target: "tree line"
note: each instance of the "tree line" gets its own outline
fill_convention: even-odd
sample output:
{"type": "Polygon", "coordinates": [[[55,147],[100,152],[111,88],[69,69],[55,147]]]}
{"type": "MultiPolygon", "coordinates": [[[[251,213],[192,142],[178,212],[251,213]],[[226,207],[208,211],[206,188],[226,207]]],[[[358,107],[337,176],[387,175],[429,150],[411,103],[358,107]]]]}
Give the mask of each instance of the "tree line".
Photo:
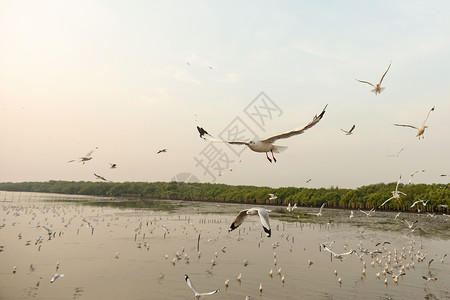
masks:
{"type": "MultiPolygon", "coordinates": [[[[377,208],[387,199],[391,197],[397,183],[381,183],[364,186],[354,189],[345,189],[336,187],[324,188],[283,187],[277,188],[239,185],[231,185],[206,183],[154,182],[120,182],[58,181],[51,180],[46,182],[24,182],[14,183],[8,182],[0,183],[0,190],[22,192],[32,192],[118,197],[135,200],[166,199],[193,201],[216,201],[220,202],[277,205],[292,205],[314,207],[321,206],[325,201],[330,208],[366,209],[377,208]],[[270,200],[268,193],[276,194],[277,198],[270,200]]],[[[442,184],[412,184],[408,185],[400,184],[398,189],[407,194],[400,198],[401,202],[393,199],[380,209],[387,210],[415,211],[419,208],[423,211],[433,212],[434,211],[447,212],[450,205],[450,189],[448,185],[442,184]],[[412,203],[420,199],[429,201],[426,206],[420,204],[411,208],[412,203]]]]}

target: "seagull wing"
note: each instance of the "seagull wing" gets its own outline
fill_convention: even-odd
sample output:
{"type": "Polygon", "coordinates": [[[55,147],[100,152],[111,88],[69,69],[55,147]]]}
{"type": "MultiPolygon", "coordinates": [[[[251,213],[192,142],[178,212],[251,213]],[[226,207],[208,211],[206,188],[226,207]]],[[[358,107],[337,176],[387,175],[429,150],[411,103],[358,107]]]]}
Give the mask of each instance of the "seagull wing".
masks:
{"type": "Polygon", "coordinates": [[[431,109],[427,115],[427,116],[422,125],[423,126],[424,126],[428,119],[432,111],[434,111],[435,108],[434,105],[432,109],[431,109]]]}
{"type": "Polygon", "coordinates": [[[325,201],[321,206],[319,212],[320,215],[322,211],[322,210],[326,203],[325,201]]]}
{"type": "Polygon", "coordinates": [[[247,211],[249,210],[242,210],[237,216],[231,225],[229,229],[229,231],[231,231],[235,229],[241,225],[247,216],[247,211]]]}
{"type": "Polygon", "coordinates": [[[206,141],[214,143],[224,143],[235,144],[244,145],[248,143],[245,141],[231,141],[223,140],[216,138],[211,135],[205,130],[201,127],[197,126],[197,129],[200,135],[200,137],[206,141]]]}
{"type": "Polygon", "coordinates": [[[202,293],[198,293],[199,297],[200,296],[212,295],[218,292],[219,290],[218,288],[217,290],[209,292],[202,293]]]}
{"type": "Polygon", "coordinates": [[[396,126],[400,126],[413,128],[418,130],[419,128],[416,127],[411,125],[403,124],[393,124],[396,126]]]}
{"type": "Polygon", "coordinates": [[[400,173],[400,176],[396,186],[396,192],[398,192],[398,187],[402,176],[400,173]]]}
{"type": "Polygon", "coordinates": [[[90,151],[83,157],[87,157],[86,158],[91,156],[92,154],[95,150],[96,149],[90,151]]]}
{"type": "Polygon", "coordinates": [[[388,199],[379,206],[380,207],[384,206],[385,204],[394,198],[395,197],[392,197],[388,199]]]}
{"type": "Polygon", "coordinates": [[[190,288],[195,294],[196,295],[198,295],[199,294],[195,287],[193,285],[188,275],[185,275],[185,280],[187,284],[190,288]]]}
{"type": "Polygon", "coordinates": [[[269,222],[269,215],[267,210],[259,208],[258,211],[259,217],[260,215],[260,220],[264,230],[269,238],[271,235],[271,230],[269,222]]]}
{"type": "Polygon", "coordinates": [[[352,132],[355,128],[355,124],[354,124],[348,133],[352,133],[352,132]]]}
{"type": "Polygon", "coordinates": [[[261,142],[265,142],[272,143],[279,139],[283,139],[288,138],[292,136],[302,134],[303,132],[317,124],[322,118],[325,113],[325,110],[328,104],[324,107],[323,111],[317,116],[316,114],[311,122],[304,126],[293,130],[275,135],[261,140],[261,142]]]}
{"type": "Polygon", "coordinates": [[[381,78],[379,84],[381,84],[385,76],[389,70],[391,65],[391,61],[387,69],[381,78]]]}
{"type": "Polygon", "coordinates": [[[367,81],[364,81],[356,79],[358,82],[365,83],[371,85],[373,87],[375,87],[373,84],[367,81]]]}
{"type": "Polygon", "coordinates": [[[348,131],[341,129],[341,130],[347,134],[349,134],[349,131],[348,131]]]}

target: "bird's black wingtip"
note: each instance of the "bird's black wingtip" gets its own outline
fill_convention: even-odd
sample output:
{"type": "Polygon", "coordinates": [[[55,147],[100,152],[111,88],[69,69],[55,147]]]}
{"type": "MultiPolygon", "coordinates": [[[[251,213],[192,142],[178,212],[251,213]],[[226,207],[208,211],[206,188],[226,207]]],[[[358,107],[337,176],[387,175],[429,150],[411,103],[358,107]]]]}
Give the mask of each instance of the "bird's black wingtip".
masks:
{"type": "Polygon", "coordinates": [[[208,132],[201,127],[197,126],[197,129],[199,133],[201,138],[203,138],[204,133],[205,134],[208,134],[208,132]]]}

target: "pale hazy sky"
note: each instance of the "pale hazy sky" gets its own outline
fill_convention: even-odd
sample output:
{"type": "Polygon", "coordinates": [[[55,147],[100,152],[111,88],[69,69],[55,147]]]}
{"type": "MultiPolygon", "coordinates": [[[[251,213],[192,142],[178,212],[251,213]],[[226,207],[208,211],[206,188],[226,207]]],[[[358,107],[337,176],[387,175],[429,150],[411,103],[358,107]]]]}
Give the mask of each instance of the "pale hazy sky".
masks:
{"type": "Polygon", "coordinates": [[[114,181],[168,181],[178,173],[191,172],[203,182],[214,181],[194,160],[206,158],[208,143],[200,139],[195,126],[200,125],[216,137],[232,123],[244,125],[259,136],[264,137],[305,125],[328,103],[327,112],[320,123],[302,135],[276,142],[290,149],[277,155],[277,164],[270,164],[263,153],[256,153],[234,146],[235,152],[226,145],[214,144],[220,155],[208,166],[217,183],[272,186],[353,187],[382,182],[394,182],[402,172],[404,184],[414,170],[427,170],[414,176],[414,183],[445,183],[449,179],[438,175],[450,173],[450,25],[448,1],[355,1],[82,1],[0,1],[0,181],[95,180],[94,172],[114,181]],[[253,106],[252,102],[263,91],[279,109],[260,127],[246,114],[253,106]],[[424,140],[418,140],[414,129],[393,126],[394,122],[421,125],[432,106],[437,107],[430,118],[424,140]],[[371,86],[354,81],[359,79],[377,82],[391,61],[392,65],[383,82],[386,91],[377,96],[370,92],[371,86]],[[92,161],[85,164],[66,162],[85,154],[96,146],[92,161]],[[225,166],[224,156],[235,162],[220,177],[214,166],[225,166]],[[349,129],[354,123],[356,127],[353,136],[346,136],[340,129],[349,129]],[[405,147],[397,159],[386,157],[405,147]],[[155,155],[160,148],[169,148],[168,153],[155,155]],[[109,162],[117,163],[118,169],[109,170],[109,162]]]}

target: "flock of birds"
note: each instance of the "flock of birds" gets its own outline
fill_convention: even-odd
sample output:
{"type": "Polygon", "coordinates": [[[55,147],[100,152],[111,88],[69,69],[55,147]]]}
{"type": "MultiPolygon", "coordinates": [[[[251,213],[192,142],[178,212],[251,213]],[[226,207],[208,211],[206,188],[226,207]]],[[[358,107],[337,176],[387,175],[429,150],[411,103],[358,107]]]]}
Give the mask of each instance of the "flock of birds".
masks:
{"type": "MultiPolygon", "coordinates": [[[[352,256],[358,257],[363,265],[362,276],[366,276],[367,270],[365,257],[370,258],[372,267],[379,267],[380,271],[376,273],[376,278],[384,277],[384,283],[388,285],[388,276],[391,276],[394,283],[398,284],[399,278],[406,276],[408,271],[415,268],[415,264],[426,260],[427,254],[415,249],[414,241],[412,240],[408,251],[404,246],[402,250],[388,249],[390,242],[386,241],[378,243],[371,249],[363,247],[362,240],[355,249],[348,249],[346,244],[343,253],[333,249],[333,243],[319,243],[319,250],[330,254],[331,260],[335,259],[342,261],[352,256]]],[[[201,138],[208,142],[215,143],[227,143],[233,145],[245,145],[254,152],[265,153],[267,159],[270,163],[278,161],[273,153],[279,153],[287,149],[287,147],[274,144],[279,140],[302,134],[319,123],[325,114],[327,106],[306,125],[295,129],[270,136],[266,138],[247,141],[239,140],[224,140],[216,138],[207,132],[204,128],[197,126],[198,132],[201,138]]],[[[264,233],[268,239],[273,235],[269,220],[271,210],[261,207],[252,207],[239,212],[229,227],[228,234],[240,227],[249,216],[258,216],[264,233]]],[[[218,288],[208,292],[199,292],[192,282],[190,277],[186,274],[184,278],[187,285],[192,291],[196,299],[218,293],[218,288]]],[[[409,127],[417,130],[417,137],[423,140],[424,132],[427,127],[426,123],[434,110],[433,106],[420,127],[406,124],[393,124],[396,126],[409,127]]],[[[360,82],[373,86],[372,92],[376,95],[381,93],[385,89],[381,85],[391,66],[391,62],[378,83],[374,84],[366,81],[356,79],[360,82]]],[[[392,196],[382,203],[378,208],[382,207],[392,200],[401,201],[401,196],[407,195],[398,189],[402,176],[400,175],[396,187],[392,192],[392,196]]],[[[84,164],[92,159],[95,148],[83,156],[67,162],[80,162],[84,164]]],[[[402,219],[412,234],[419,220],[409,221],[403,217],[402,219]]],[[[56,233],[46,225],[36,225],[47,232],[49,240],[56,237],[56,233]]],[[[432,282],[438,279],[431,272],[421,277],[427,282],[432,282]]],[[[83,217],[82,221],[91,231],[91,235],[94,235],[94,224],[83,217]]],[[[318,217],[323,217],[326,202],[324,202],[317,213],[307,213],[318,217]]],[[[54,283],[59,278],[66,276],[61,273],[56,273],[50,278],[50,283],[54,283]]],[[[349,130],[340,129],[347,135],[352,135],[357,125],[353,125],[349,130]]],[[[427,206],[427,201],[418,199],[411,207],[418,205],[427,206]]],[[[368,217],[372,217],[377,209],[373,208],[368,212],[360,211],[368,217]]],[[[295,203],[292,207],[290,203],[286,209],[290,214],[298,208],[295,203]]],[[[161,225],[164,232],[164,240],[171,230],[165,225],[161,225]]],[[[285,279],[280,267],[277,271],[284,287],[285,279]]],[[[108,180],[104,177],[94,172],[95,178],[104,181],[108,180]]],[[[40,235],[34,245],[39,245],[43,243],[43,239],[40,235]]],[[[182,256],[178,253],[172,262],[173,266],[182,256]]],[[[410,184],[414,175],[425,170],[418,170],[410,174],[410,184]]],[[[261,282],[258,289],[261,297],[263,291],[263,287],[261,282]]],[[[216,259],[211,260],[211,269],[217,264],[216,259]]],[[[169,149],[161,149],[156,154],[165,153],[169,149]]],[[[111,170],[117,168],[117,164],[110,163],[111,170]]],[[[269,194],[271,200],[278,198],[275,194],[269,194]]],[[[229,278],[225,282],[225,288],[230,287],[229,278]]],[[[242,279],[242,272],[236,279],[240,283],[242,279]]],[[[340,287],[342,284],[342,278],[338,277],[337,280],[340,287]]],[[[279,242],[272,244],[273,249],[279,246],[279,242]]],[[[119,252],[115,252],[114,258],[119,259],[119,252]]],[[[314,264],[308,259],[308,268],[314,264]]],[[[433,259],[427,261],[429,268],[432,263],[433,259]]],[[[14,265],[12,273],[16,274],[17,269],[14,265]]],[[[268,276],[273,277],[273,270],[271,269],[268,276]]],[[[349,219],[355,218],[352,210],[349,219]]],[[[31,245],[32,240],[28,240],[25,245],[31,245]]],[[[276,266],[276,254],[274,253],[274,265],[276,266]]],[[[185,255],[185,260],[189,262],[189,256],[185,255]]],[[[392,156],[398,156],[403,149],[392,156]]],[[[142,222],[137,232],[142,230],[142,222]]],[[[248,261],[244,261],[244,266],[248,266],[248,261]]],[[[335,270],[333,275],[338,276],[337,270],[335,270]]],[[[264,239],[260,238],[259,247],[264,239]]],[[[149,243],[143,245],[149,249],[149,243]]],[[[359,232],[362,239],[364,232],[359,232]]],[[[200,241],[199,233],[197,249],[200,241]]],[[[237,239],[242,238],[241,232],[237,239]]],[[[4,245],[0,249],[4,252],[4,245]]],[[[200,259],[200,250],[197,255],[200,259]]],[[[446,255],[440,260],[443,262],[446,255]]],[[[57,262],[57,271],[60,266],[57,262]]],[[[221,252],[226,252],[224,247],[221,252]]],[[[245,297],[250,300],[250,295],[245,297]]],[[[137,236],[136,232],[135,241],[137,236]]]]}
{"type": "MultiPolygon", "coordinates": [[[[325,226],[313,235],[319,246],[319,252],[329,253],[332,261],[346,262],[351,257],[357,258],[353,263],[359,260],[362,264],[361,279],[369,275],[368,265],[372,267],[375,278],[384,282],[387,287],[390,283],[389,277],[396,285],[420,264],[426,265],[428,272],[420,273],[420,279],[429,284],[438,281],[438,275],[433,270],[432,263],[439,259],[444,265],[446,255],[438,257],[423,250],[422,240],[418,247],[413,233],[421,217],[433,222],[438,219],[421,214],[415,219],[407,217],[401,219],[408,229],[409,245],[404,245],[399,249],[391,246],[394,241],[382,240],[376,243],[377,235],[372,235],[367,245],[365,230],[359,232],[360,242],[356,245],[355,241],[345,242],[341,251],[342,242],[329,242],[341,231],[329,216],[334,211],[325,209],[326,203],[323,203],[318,213],[313,213],[311,209],[299,208],[295,205],[288,205],[282,210],[275,208],[278,215],[296,216],[300,214],[315,216],[309,225],[296,222],[290,224],[278,221],[275,230],[270,226],[269,214],[274,211],[261,207],[255,207],[241,210],[233,220],[222,219],[218,222],[202,214],[185,216],[186,224],[180,226],[181,215],[166,215],[167,222],[157,216],[149,217],[148,211],[143,211],[133,220],[129,217],[122,222],[130,235],[129,242],[134,241],[137,248],[151,251],[157,244],[164,244],[165,240],[191,243],[190,250],[195,249],[192,244],[194,234],[198,234],[196,254],[199,263],[202,255],[200,247],[218,247],[214,253],[206,273],[213,275],[215,270],[222,264],[221,255],[238,250],[245,239],[249,239],[246,245],[253,240],[257,242],[257,248],[273,249],[273,267],[266,271],[270,279],[278,275],[281,288],[288,282],[288,276],[281,265],[286,262],[286,254],[302,248],[305,252],[307,246],[294,247],[294,239],[300,237],[301,243],[304,232],[300,233],[297,228],[320,223],[322,219],[328,220],[325,226]],[[261,235],[252,230],[255,221],[262,225],[261,235]],[[221,230],[223,222],[228,223],[228,232],[225,236],[221,230]],[[326,231],[328,242],[319,241],[326,231]],[[268,240],[273,240],[272,244],[263,246],[268,240]],[[285,231],[285,226],[290,226],[291,230],[285,231]],[[193,221],[199,218],[197,226],[193,221]],[[258,216],[257,222],[252,216],[258,216]],[[217,245],[226,241],[227,244],[217,245]],[[287,251],[280,248],[287,247],[287,251]]],[[[38,252],[51,250],[53,243],[62,240],[76,240],[78,236],[97,238],[93,228],[100,228],[100,239],[107,227],[114,236],[117,229],[112,230],[112,226],[118,226],[119,218],[110,213],[103,212],[103,208],[83,211],[82,207],[64,204],[35,204],[31,202],[24,205],[20,203],[10,205],[2,204],[3,224],[0,229],[16,230],[18,240],[31,249],[34,244],[38,252]],[[17,229],[35,227],[37,231],[32,230],[17,233],[17,229]],[[36,239],[29,239],[30,231],[38,235],[36,239]],[[49,238],[44,238],[40,230],[49,238]],[[29,220],[27,225],[23,220],[29,220]]],[[[219,287],[202,289],[209,284],[201,282],[199,290],[194,283],[206,279],[197,272],[189,276],[188,266],[192,260],[184,246],[171,261],[166,253],[163,258],[175,267],[181,259],[187,266],[180,270],[184,275],[185,283],[197,299],[214,295],[220,292],[219,287]]],[[[330,269],[330,276],[334,276],[339,287],[345,284],[348,276],[335,265],[331,265],[335,270],[330,269]]],[[[59,272],[60,262],[56,263],[56,272],[48,277],[49,282],[53,285],[63,278],[70,278],[70,272],[59,272]]],[[[260,264],[259,258],[254,257],[255,250],[249,248],[241,253],[249,257],[242,262],[244,268],[253,264],[260,264]]],[[[43,267],[41,262],[30,261],[29,274],[37,273],[43,267]]],[[[266,292],[270,284],[261,279],[255,289],[262,298],[264,283],[266,292]]],[[[247,273],[238,271],[236,281],[240,285],[249,278],[247,273]]],[[[120,254],[118,248],[111,252],[111,258],[119,261],[127,257],[120,254]]],[[[312,257],[305,262],[307,269],[322,264],[312,257]]],[[[229,277],[224,280],[225,290],[229,292],[232,285],[229,277]]],[[[24,271],[15,265],[11,274],[16,276],[24,271]]],[[[0,252],[15,251],[7,245],[1,245],[0,252]]],[[[42,283],[40,279],[32,290],[36,293],[42,283]]],[[[161,285],[165,280],[165,272],[158,277],[161,285]]],[[[413,206],[426,205],[427,201],[417,201],[413,206]]],[[[184,206],[193,204],[180,202],[180,213],[184,206]]],[[[269,198],[278,198],[277,194],[269,194],[269,198]]],[[[349,219],[357,218],[352,211],[349,219]]],[[[171,251],[166,246],[162,246],[163,251],[171,251]]],[[[116,235],[117,240],[123,240],[122,236],[116,235]]],[[[373,217],[374,210],[366,214],[373,217]]],[[[63,261],[68,259],[61,253],[63,261]]],[[[450,220],[450,216],[442,216],[446,219],[450,220]]],[[[296,263],[288,259],[288,264],[296,263]]],[[[177,267],[172,271],[177,274],[177,267]]],[[[77,287],[78,292],[84,288],[77,287]]],[[[302,255],[295,258],[306,258],[302,255]]],[[[250,299],[250,295],[246,295],[246,299],[250,299]]]]}

